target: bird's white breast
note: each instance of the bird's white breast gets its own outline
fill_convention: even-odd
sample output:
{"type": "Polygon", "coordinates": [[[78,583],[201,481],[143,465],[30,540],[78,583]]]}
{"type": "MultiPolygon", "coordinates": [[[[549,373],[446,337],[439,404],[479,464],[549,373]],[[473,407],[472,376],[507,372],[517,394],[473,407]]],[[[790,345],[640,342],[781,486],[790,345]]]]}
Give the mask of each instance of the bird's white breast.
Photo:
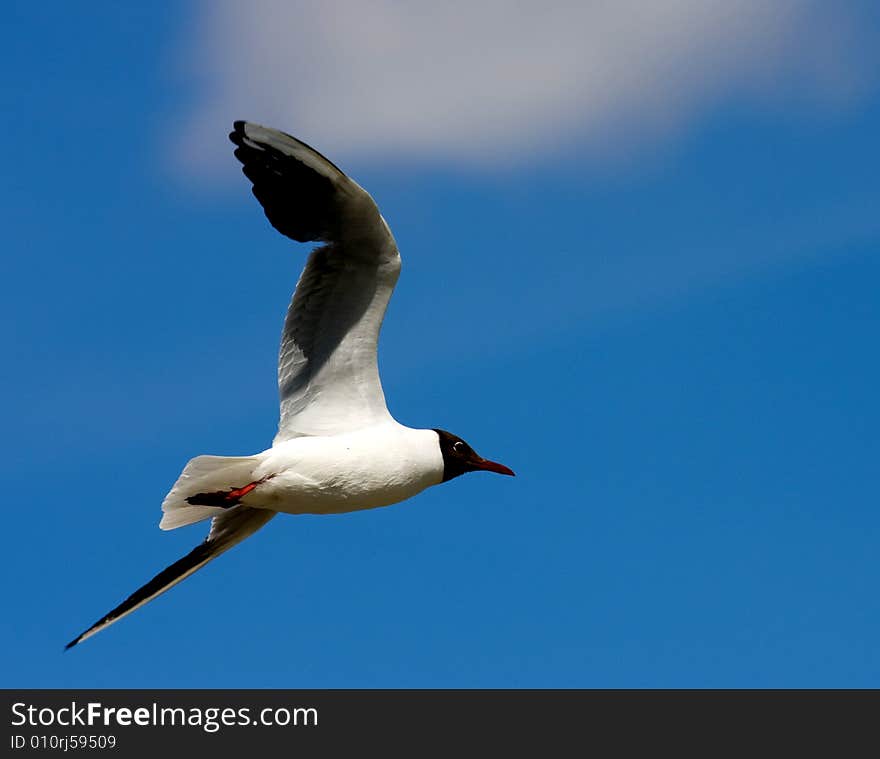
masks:
{"type": "Polygon", "coordinates": [[[385,506],[404,500],[443,480],[443,461],[436,433],[432,430],[416,430],[392,422],[342,435],[300,437],[283,442],[265,452],[255,474],[255,479],[266,479],[242,500],[245,504],[290,513],[339,513],[385,506]]]}

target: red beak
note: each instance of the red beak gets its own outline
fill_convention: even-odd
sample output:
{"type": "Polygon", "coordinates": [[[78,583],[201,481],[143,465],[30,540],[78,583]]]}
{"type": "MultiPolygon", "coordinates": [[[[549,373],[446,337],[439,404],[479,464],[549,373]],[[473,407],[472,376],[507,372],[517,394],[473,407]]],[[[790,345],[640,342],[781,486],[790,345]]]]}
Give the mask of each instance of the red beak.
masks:
{"type": "Polygon", "coordinates": [[[475,461],[471,462],[471,464],[475,470],[483,470],[493,472],[504,475],[515,476],[515,473],[509,468],[499,463],[485,459],[479,458],[475,461]]]}

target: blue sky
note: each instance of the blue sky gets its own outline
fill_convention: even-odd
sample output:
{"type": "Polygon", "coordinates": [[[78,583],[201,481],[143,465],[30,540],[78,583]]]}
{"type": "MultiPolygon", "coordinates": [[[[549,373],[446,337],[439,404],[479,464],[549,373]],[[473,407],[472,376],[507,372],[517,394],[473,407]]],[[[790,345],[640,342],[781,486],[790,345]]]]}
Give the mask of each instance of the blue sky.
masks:
{"type": "Polygon", "coordinates": [[[880,88],[877,79],[877,13],[867,4],[791,3],[770,19],[753,4],[679,3],[661,20],[626,12],[624,22],[558,6],[556,15],[501,19],[492,3],[475,3],[473,28],[438,11],[428,25],[382,4],[378,20],[347,16],[357,4],[340,2],[332,19],[311,4],[49,4],[12,3],[1,55],[6,118],[2,325],[6,433],[0,441],[6,509],[2,682],[7,687],[366,687],[879,686],[880,670],[878,459],[880,284],[880,88]],[[263,121],[303,137],[344,167],[375,196],[403,251],[404,270],[383,331],[380,359],[390,410],[406,425],[448,428],[518,472],[516,479],[471,474],[395,507],[336,517],[285,517],[134,615],[65,655],[63,644],[204,536],[202,525],[165,534],[157,529],[161,500],[188,458],[201,453],[250,454],[270,444],[277,419],[275,362],[281,319],[307,249],[280,237],[266,222],[224,140],[234,118],[263,121]],[[491,20],[495,31],[475,56],[470,38],[491,20]]]}

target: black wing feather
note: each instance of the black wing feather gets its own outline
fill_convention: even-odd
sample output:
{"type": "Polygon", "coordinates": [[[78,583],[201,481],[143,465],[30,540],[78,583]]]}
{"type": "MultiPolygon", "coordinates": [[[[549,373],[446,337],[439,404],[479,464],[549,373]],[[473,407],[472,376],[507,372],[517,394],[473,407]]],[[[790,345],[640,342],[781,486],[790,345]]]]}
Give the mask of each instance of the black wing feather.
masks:
{"type": "Polygon", "coordinates": [[[229,137],[237,147],[233,154],[242,164],[242,171],[253,184],[252,192],[263,208],[267,218],[274,228],[286,236],[299,242],[332,241],[336,211],[336,188],[332,180],[322,175],[293,156],[285,154],[273,146],[252,140],[245,132],[245,122],[237,121],[229,137]]]}

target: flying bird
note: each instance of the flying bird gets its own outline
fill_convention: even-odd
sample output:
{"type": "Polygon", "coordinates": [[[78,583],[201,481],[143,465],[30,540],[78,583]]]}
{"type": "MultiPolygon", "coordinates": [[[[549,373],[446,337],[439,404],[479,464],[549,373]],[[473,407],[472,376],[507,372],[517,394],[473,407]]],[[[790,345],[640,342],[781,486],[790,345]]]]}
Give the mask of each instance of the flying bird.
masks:
{"type": "Polygon", "coordinates": [[[482,470],[513,476],[510,468],[481,457],[462,438],[441,429],[415,429],[398,424],[387,409],[377,366],[377,345],[381,325],[401,268],[400,256],[393,235],[371,196],[332,162],[301,141],[283,132],[237,120],[229,136],[254,194],[275,230],[296,241],[324,243],[311,252],[292,297],[283,327],[278,367],[280,422],[271,447],[257,455],[238,457],[202,455],[190,460],[164,500],[160,528],[166,531],[211,518],[209,536],[189,553],[165,569],[65,646],[71,648],[146,604],[267,524],[277,514],[335,514],[391,505],[468,472],[482,470]]]}

